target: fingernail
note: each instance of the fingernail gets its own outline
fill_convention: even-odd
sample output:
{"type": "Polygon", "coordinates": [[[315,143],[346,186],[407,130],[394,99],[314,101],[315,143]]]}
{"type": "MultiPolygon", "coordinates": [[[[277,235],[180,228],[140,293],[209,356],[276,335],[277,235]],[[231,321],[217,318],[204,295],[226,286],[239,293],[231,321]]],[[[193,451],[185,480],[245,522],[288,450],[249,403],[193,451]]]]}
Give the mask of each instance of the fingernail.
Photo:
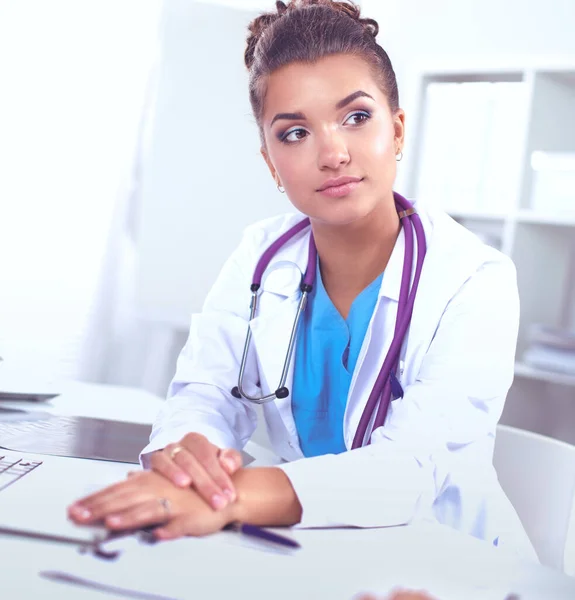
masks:
{"type": "Polygon", "coordinates": [[[73,505],[70,510],[73,514],[78,518],[82,520],[86,520],[90,518],[91,516],[91,512],[87,509],[79,505],[73,505]]]}
{"type": "Polygon", "coordinates": [[[235,470],[238,466],[237,461],[230,457],[226,457],[222,460],[224,460],[227,467],[231,470],[235,470]]]}
{"type": "Polygon", "coordinates": [[[223,496],[219,494],[215,494],[212,498],[212,504],[215,510],[220,510],[226,507],[228,503],[228,500],[223,496]]]}
{"type": "Polygon", "coordinates": [[[111,516],[107,518],[107,520],[108,524],[113,526],[116,525],[120,525],[122,521],[122,518],[118,516],[111,516]]]}
{"type": "Polygon", "coordinates": [[[185,487],[189,486],[191,483],[191,481],[189,477],[185,475],[181,474],[176,476],[175,481],[176,479],[176,484],[180,486],[185,487]]]}
{"type": "Polygon", "coordinates": [[[236,495],[234,491],[226,488],[224,491],[225,496],[227,497],[230,502],[234,502],[236,499],[236,495]]]}

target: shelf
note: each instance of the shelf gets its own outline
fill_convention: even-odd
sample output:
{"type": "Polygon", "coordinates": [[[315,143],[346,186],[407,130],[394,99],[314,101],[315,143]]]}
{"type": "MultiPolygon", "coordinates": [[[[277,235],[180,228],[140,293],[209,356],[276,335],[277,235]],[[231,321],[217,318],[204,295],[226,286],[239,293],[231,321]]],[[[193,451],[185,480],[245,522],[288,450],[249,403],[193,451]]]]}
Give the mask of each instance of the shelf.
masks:
{"type": "Polygon", "coordinates": [[[519,377],[538,380],[566,386],[575,386],[575,375],[571,375],[557,372],[547,371],[530,366],[520,362],[515,362],[515,375],[519,377]]]}
{"type": "Polygon", "coordinates": [[[516,216],[516,222],[525,223],[571,227],[575,226],[575,211],[561,212],[552,213],[554,212],[545,213],[539,211],[527,210],[519,210],[516,216]]]}
{"type": "Polygon", "coordinates": [[[544,212],[524,209],[515,212],[511,212],[506,214],[489,211],[474,210],[452,211],[448,211],[449,216],[457,220],[469,220],[499,222],[509,221],[513,222],[522,223],[570,227],[575,227],[575,211],[557,212],[544,212]]]}
{"type": "Polygon", "coordinates": [[[487,221],[491,221],[495,222],[499,221],[504,222],[508,216],[502,213],[492,212],[487,211],[485,212],[478,210],[467,210],[465,211],[448,211],[448,213],[453,219],[487,221]]]}

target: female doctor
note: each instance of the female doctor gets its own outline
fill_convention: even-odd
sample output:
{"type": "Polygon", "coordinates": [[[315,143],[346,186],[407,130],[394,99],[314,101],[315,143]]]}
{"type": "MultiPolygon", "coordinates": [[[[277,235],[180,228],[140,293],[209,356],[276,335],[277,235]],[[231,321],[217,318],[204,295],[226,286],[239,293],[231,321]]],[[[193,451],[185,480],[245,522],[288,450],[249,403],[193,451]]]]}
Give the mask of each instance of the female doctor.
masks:
{"type": "Polygon", "coordinates": [[[378,527],[431,519],[530,557],[533,551],[518,519],[498,483],[492,464],[495,430],[512,380],[519,311],[515,272],[512,262],[440,212],[413,206],[392,190],[404,143],[405,112],[399,107],[396,79],[387,54],[376,41],[377,22],[362,18],[355,4],[325,0],[293,0],[252,21],[244,59],[250,72],[250,100],[260,130],[263,156],[276,183],[300,213],[274,218],[250,227],[211,290],[201,314],[193,315],[189,338],[179,358],[177,372],[141,460],[150,469],[70,506],[70,517],[82,524],[102,519],[114,530],[164,522],[155,532],[160,539],[209,533],[237,520],[263,525],[378,527]],[[287,462],[276,468],[242,468],[239,452],[256,429],[255,403],[261,402],[272,449],[287,462]]]}

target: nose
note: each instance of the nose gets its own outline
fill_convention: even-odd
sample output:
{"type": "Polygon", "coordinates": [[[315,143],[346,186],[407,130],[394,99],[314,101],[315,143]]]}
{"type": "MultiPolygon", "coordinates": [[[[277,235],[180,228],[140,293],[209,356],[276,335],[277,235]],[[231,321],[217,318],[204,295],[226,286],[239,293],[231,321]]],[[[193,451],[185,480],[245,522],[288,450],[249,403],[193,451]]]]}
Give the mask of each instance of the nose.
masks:
{"type": "Polygon", "coordinates": [[[321,170],[336,170],[350,162],[349,150],[343,135],[341,132],[332,130],[325,133],[321,136],[318,154],[318,165],[321,170]]]}

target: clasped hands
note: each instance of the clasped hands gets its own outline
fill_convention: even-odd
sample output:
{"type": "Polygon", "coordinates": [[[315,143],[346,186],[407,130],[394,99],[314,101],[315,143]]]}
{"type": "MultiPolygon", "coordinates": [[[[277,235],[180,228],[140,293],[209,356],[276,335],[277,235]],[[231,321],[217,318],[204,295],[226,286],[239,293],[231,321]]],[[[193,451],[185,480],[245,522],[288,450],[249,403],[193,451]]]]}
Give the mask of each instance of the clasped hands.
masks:
{"type": "Polygon", "coordinates": [[[68,515],[75,523],[89,525],[102,523],[110,530],[116,531],[154,526],[153,532],[156,538],[167,540],[187,535],[200,536],[219,531],[226,525],[237,519],[236,508],[237,492],[231,477],[243,466],[240,453],[232,449],[222,450],[197,433],[190,433],[179,442],[154,453],[151,458],[151,471],[139,471],[130,474],[127,479],[79,500],[68,508],[68,515]]]}
{"type": "MultiPolygon", "coordinates": [[[[201,536],[221,530],[225,525],[239,519],[238,492],[234,483],[234,476],[242,470],[241,454],[233,449],[221,450],[200,434],[190,433],[179,442],[154,453],[151,458],[152,470],[134,472],[125,480],[79,500],[69,507],[68,512],[70,519],[79,524],[91,524],[102,523],[111,530],[135,529],[157,525],[152,530],[156,538],[162,540],[174,539],[184,536],[201,536]]],[[[388,600],[433,600],[423,592],[397,591],[388,596],[388,600]]],[[[371,596],[360,596],[357,600],[376,600],[371,596]]]]}

